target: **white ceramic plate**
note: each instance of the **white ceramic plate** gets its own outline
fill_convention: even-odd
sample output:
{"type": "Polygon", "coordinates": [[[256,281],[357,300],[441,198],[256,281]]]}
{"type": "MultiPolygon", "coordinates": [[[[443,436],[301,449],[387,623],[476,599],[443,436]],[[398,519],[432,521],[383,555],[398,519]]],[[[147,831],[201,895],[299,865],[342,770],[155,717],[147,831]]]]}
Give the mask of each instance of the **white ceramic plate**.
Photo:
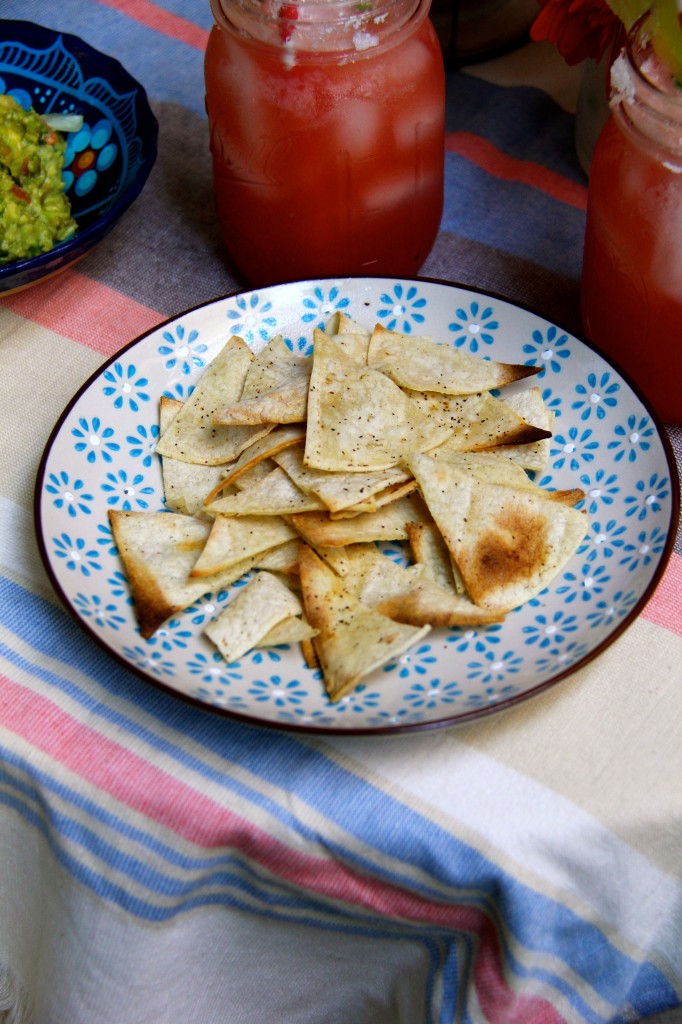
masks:
{"type": "Polygon", "coordinates": [[[58,593],[76,618],[104,647],[146,680],[217,710],[266,725],[320,731],[377,732],[455,723],[504,707],[554,684],[605,648],[639,613],[661,576],[672,547],[680,500],[671,451],[647,408],[622,376],[592,348],[539,316],[494,296],[437,281],[353,278],[282,285],[225,297],[179,316],[125,347],[88,381],[62,414],[43,456],[36,488],[36,521],[41,554],[58,593]],[[297,645],[255,651],[228,666],[201,632],[237,589],[206,596],[147,640],[140,637],[107,519],[109,509],[162,510],[161,466],[154,452],[159,396],[187,397],[202,371],[231,334],[238,334],[257,350],[275,333],[282,333],[295,351],[310,351],[313,327],[322,326],[338,308],[371,329],[377,322],[406,333],[426,334],[480,356],[543,366],[541,374],[529,380],[540,387],[556,418],[549,467],[539,482],[551,488],[583,487],[589,520],[588,537],[548,590],[495,626],[478,629],[435,630],[399,660],[370,675],[354,693],[333,706],[326,697],[319,674],[306,668],[297,645]]]}

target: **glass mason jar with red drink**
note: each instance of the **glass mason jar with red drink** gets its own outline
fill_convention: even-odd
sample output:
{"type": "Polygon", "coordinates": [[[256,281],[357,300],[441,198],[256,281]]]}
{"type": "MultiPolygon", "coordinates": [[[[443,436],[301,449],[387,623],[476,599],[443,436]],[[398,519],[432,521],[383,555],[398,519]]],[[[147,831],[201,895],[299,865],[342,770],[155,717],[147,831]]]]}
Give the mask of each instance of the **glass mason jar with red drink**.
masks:
{"type": "Polygon", "coordinates": [[[206,104],[209,124],[217,215],[225,245],[238,271],[252,285],[328,276],[358,274],[415,275],[425,260],[438,233],[443,204],[445,80],[441,47],[428,15],[429,0],[287,0],[211,0],[215,23],[210,34],[205,57],[206,104]]]}
{"type": "Polygon", "coordinates": [[[624,49],[612,65],[611,115],[597,142],[590,168],[587,218],[582,281],[582,311],[585,334],[618,364],[642,390],[661,419],[668,424],[682,425],[682,388],[679,381],[682,356],[682,91],[653,49],[645,16],[629,32],[624,49]]]}

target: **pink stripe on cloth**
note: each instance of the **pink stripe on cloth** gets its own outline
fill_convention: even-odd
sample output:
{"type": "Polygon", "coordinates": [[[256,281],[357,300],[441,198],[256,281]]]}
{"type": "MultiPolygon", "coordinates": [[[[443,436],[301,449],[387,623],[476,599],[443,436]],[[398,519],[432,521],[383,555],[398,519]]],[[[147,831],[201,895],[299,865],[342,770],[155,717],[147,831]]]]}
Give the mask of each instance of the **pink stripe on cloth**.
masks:
{"type": "Polygon", "coordinates": [[[472,971],[478,999],[488,1018],[499,1024],[564,1024],[564,1018],[545,999],[517,994],[509,988],[501,964],[498,934],[492,921],[477,907],[435,902],[370,877],[358,875],[340,862],[307,854],[286,844],[204,793],[99,732],[81,723],[41,694],[0,675],[0,701],[2,724],[91,786],[184,839],[209,850],[229,845],[274,875],[302,889],[391,918],[465,932],[477,936],[478,953],[472,971]]]}
{"type": "Polygon", "coordinates": [[[682,637],[682,556],[673,552],[662,580],[642,612],[642,617],[682,637]]]}
{"type": "Polygon", "coordinates": [[[208,31],[181,17],[165,10],[146,0],[98,0],[98,2],[115,9],[132,19],[164,35],[182,42],[204,52],[208,39],[208,31]]]}
{"type": "Polygon", "coordinates": [[[586,210],[587,202],[587,191],[586,187],[534,162],[516,159],[504,153],[483,137],[467,132],[451,132],[446,134],[446,149],[465,158],[490,174],[501,179],[523,183],[537,189],[558,200],[582,211],[586,210]]]}
{"type": "Polygon", "coordinates": [[[162,314],[130,299],[119,292],[68,269],[41,284],[39,301],[35,300],[31,288],[21,291],[0,300],[1,304],[15,314],[98,352],[105,356],[112,355],[129,342],[166,319],[162,314]]]}

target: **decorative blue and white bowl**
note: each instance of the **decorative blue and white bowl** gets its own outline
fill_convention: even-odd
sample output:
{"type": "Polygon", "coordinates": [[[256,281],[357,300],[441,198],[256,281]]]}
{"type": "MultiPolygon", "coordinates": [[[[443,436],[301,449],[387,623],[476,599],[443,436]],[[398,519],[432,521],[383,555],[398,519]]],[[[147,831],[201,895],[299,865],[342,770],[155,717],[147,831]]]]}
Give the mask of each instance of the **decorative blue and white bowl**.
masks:
{"type": "Polygon", "coordinates": [[[111,230],[140,193],[156,160],[158,125],[142,86],[114,59],[101,53],[75,36],[20,20],[0,20],[0,94],[9,94],[26,109],[32,106],[40,115],[82,115],[83,122],[80,131],[68,134],[64,168],[65,188],[77,226],[75,233],[46,253],[0,265],[0,293],[26,288],[80,260],[111,230]]]}

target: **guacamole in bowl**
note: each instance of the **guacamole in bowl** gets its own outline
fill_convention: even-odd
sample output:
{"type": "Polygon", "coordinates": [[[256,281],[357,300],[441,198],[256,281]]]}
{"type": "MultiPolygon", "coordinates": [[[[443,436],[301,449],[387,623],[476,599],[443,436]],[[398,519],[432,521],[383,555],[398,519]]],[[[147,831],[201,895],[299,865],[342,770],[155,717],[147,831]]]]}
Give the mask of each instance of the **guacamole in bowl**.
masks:
{"type": "Polygon", "coordinates": [[[52,128],[32,109],[27,111],[9,95],[0,95],[0,263],[29,258],[48,251],[75,232],[76,223],[71,214],[70,201],[65,193],[62,173],[66,144],[62,136],[52,128]]]}

